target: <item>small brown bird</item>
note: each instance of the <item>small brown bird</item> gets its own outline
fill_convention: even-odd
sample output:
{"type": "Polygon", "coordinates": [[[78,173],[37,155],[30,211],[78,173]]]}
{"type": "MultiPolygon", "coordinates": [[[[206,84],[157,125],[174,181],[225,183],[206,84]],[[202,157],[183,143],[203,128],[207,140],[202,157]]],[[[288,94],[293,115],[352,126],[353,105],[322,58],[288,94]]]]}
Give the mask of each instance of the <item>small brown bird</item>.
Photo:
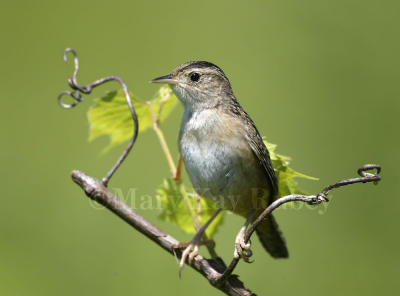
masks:
{"type": "MultiPolygon", "coordinates": [[[[211,63],[203,61],[187,62],[179,66],[170,74],[152,80],[151,83],[168,83],[185,108],[179,135],[179,149],[192,184],[199,195],[213,200],[223,209],[229,210],[246,218],[247,222],[236,237],[234,257],[241,257],[247,261],[250,244],[244,242],[244,233],[248,223],[252,222],[273,200],[278,192],[277,180],[271,162],[268,151],[255,125],[249,116],[243,109],[234,95],[229,80],[219,67],[211,63]]],[[[273,216],[269,215],[256,229],[259,239],[266,250],[275,258],[288,258],[288,251],[283,237],[273,216]]],[[[218,210],[213,218],[201,228],[182,255],[181,269],[188,254],[191,261],[197,253],[199,243],[205,229],[211,221],[219,212],[218,210]]]]}

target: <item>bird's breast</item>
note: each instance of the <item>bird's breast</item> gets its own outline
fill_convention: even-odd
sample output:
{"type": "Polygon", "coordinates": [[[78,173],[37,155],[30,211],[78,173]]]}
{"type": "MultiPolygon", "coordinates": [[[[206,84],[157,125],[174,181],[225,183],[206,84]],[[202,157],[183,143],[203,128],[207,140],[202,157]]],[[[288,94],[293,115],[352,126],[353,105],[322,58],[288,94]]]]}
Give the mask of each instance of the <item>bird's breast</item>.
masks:
{"type": "Polygon", "coordinates": [[[240,123],[237,118],[221,113],[213,109],[189,114],[185,112],[179,136],[179,148],[189,176],[196,191],[202,196],[211,198],[218,203],[221,207],[229,209],[238,205],[244,198],[248,198],[252,191],[267,188],[267,184],[262,169],[245,137],[244,127],[240,123]]]}

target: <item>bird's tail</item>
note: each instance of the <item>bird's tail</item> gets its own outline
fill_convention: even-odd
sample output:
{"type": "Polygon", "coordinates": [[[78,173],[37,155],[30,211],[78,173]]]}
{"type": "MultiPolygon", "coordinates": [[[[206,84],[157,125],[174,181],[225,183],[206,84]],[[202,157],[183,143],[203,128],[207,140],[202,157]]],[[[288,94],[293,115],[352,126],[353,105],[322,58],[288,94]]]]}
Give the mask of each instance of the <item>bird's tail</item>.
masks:
{"type": "Polygon", "coordinates": [[[268,215],[262,223],[256,228],[256,232],[259,238],[259,239],[263,246],[270,255],[275,258],[288,258],[289,254],[287,249],[285,240],[281,232],[277,223],[272,215],[268,215]]]}

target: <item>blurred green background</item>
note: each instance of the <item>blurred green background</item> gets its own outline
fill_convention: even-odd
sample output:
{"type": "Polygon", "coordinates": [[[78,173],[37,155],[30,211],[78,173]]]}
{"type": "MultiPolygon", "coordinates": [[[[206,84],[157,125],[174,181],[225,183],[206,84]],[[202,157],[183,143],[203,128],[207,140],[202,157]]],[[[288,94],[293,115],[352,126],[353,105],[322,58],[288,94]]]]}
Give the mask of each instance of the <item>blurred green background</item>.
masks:
{"type": "MultiPolygon", "coordinates": [[[[254,264],[240,263],[236,271],[249,288],[261,295],[368,295],[387,294],[398,288],[399,260],[399,218],[400,200],[397,195],[399,156],[399,112],[400,26],[398,1],[313,0],[309,1],[168,1],[67,1],[5,1],[0,4],[1,46],[0,86],[2,95],[1,114],[1,172],[2,202],[0,208],[0,295],[220,295],[206,280],[187,267],[179,280],[176,260],[109,212],[92,204],[69,178],[71,169],[79,169],[101,178],[120,154],[122,146],[105,155],[99,153],[109,140],[104,138],[88,144],[88,126],[86,115],[92,99],[119,85],[115,84],[98,89],[74,110],[66,110],[59,107],[55,99],[60,91],[67,89],[66,78],[72,74],[72,65],[63,64],[62,53],[65,47],[74,47],[80,55],[81,71],[78,78],[81,84],[112,74],[123,77],[133,93],[144,99],[150,98],[157,89],[147,81],[167,73],[180,63],[199,59],[214,62],[226,72],[240,101],[269,141],[279,144],[278,152],[292,156],[294,169],[321,178],[316,182],[302,182],[303,188],[312,193],[341,178],[356,176],[357,167],[366,163],[377,163],[383,166],[383,180],[377,187],[371,184],[350,186],[333,192],[331,201],[326,207],[283,209],[275,214],[287,238],[291,259],[283,261],[273,260],[262,250],[257,240],[253,240],[254,264]]],[[[112,180],[109,186],[126,194],[134,187],[137,199],[155,195],[155,189],[170,172],[154,133],[149,131],[140,135],[133,152],[112,180]]],[[[217,250],[226,261],[232,257],[234,236],[243,222],[243,218],[227,215],[221,230],[216,234],[217,250]]],[[[179,105],[162,127],[173,152],[177,157],[176,138],[183,111],[179,105]]],[[[141,214],[183,241],[191,239],[173,225],[157,220],[157,210],[137,209],[141,214]]]]}

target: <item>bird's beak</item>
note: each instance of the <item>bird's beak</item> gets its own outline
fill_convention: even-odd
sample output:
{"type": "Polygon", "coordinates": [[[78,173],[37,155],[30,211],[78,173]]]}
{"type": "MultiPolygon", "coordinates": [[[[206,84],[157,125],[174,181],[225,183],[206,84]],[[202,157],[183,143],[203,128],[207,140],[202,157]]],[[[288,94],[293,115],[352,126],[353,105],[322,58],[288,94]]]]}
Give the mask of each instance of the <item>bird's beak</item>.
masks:
{"type": "Polygon", "coordinates": [[[169,75],[162,76],[151,80],[150,83],[161,83],[172,84],[176,84],[179,82],[176,80],[172,79],[172,74],[167,74],[169,75]]]}

